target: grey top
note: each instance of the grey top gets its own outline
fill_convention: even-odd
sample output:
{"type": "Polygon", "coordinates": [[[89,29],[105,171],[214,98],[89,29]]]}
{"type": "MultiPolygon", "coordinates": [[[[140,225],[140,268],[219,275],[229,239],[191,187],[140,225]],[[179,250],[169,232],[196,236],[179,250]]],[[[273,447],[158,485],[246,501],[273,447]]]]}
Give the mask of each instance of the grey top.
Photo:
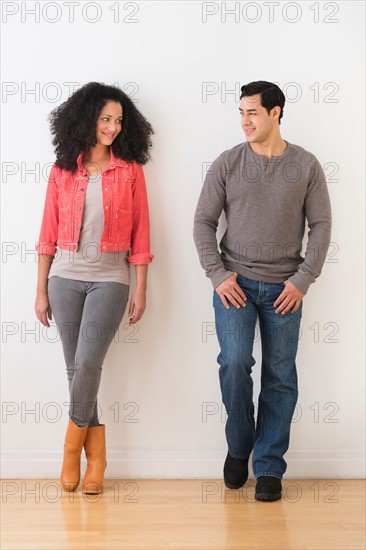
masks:
{"type": "Polygon", "coordinates": [[[49,278],[55,275],[76,280],[92,282],[112,281],[130,285],[130,272],[128,260],[128,251],[102,252],[99,246],[104,224],[103,202],[101,182],[101,175],[89,177],[85,198],[80,237],[79,246],[76,252],[59,248],[50,268],[49,278]]]}
{"type": "Polygon", "coordinates": [[[215,288],[234,272],[255,280],[277,283],[289,279],[304,295],[321,272],[331,237],[331,206],[324,171],[315,156],[301,147],[288,142],[284,153],[279,156],[272,156],[270,160],[253,152],[248,142],[244,142],[222,153],[210,166],[199,198],[194,220],[194,239],[201,265],[215,288]],[[224,209],[228,226],[220,244],[221,253],[218,249],[216,234],[219,217],[224,209]],[[306,217],[309,228],[308,240],[304,258],[301,254],[306,217]]]}

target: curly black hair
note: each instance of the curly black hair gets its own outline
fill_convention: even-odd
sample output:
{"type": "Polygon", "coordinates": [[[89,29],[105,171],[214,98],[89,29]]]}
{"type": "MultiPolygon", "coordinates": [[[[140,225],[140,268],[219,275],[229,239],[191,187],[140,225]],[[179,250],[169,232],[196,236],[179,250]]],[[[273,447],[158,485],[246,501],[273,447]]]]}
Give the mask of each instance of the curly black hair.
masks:
{"type": "Polygon", "coordinates": [[[128,96],[117,87],[96,82],[89,82],[72,94],[69,99],[53,110],[48,117],[53,137],[52,143],[55,147],[56,159],[55,164],[59,167],[74,172],[77,168],[77,158],[81,151],[86,152],[97,143],[96,134],[96,123],[101,110],[108,101],[120,102],[123,109],[123,123],[122,130],[114,140],[111,146],[114,155],[128,162],[135,161],[142,165],[147,163],[150,159],[149,149],[152,145],[151,136],[154,132],[152,126],[138,110],[128,96]]]}

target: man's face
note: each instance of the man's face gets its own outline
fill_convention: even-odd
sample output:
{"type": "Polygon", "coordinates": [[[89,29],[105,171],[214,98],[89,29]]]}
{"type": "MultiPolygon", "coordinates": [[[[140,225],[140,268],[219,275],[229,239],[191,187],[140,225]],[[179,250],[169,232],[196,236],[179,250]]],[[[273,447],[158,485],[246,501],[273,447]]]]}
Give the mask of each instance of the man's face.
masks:
{"type": "Polygon", "coordinates": [[[280,107],[274,107],[268,114],[266,109],[261,105],[260,96],[261,95],[257,94],[256,95],[244,97],[240,100],[239,110],[241,115],[241,125],[247,140],[250,143],[261,143],[269,139],[271,134],[278,125],[277,121],[280,111],[280,107]]]}

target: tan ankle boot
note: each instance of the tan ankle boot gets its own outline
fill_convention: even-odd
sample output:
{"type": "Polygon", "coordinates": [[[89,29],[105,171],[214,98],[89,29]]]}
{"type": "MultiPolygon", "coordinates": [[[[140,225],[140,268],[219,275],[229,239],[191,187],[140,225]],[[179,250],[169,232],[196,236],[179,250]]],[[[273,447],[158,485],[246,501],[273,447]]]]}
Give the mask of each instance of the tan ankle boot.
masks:
{"type": "Polygon", "coordinates": [[[104,473],[107,465],[106,454],[105,425],[89,427],[88,433],[84,443],[84,447],[87,460],[87,469],[83,481],[82,489],[84,494],[100,494],[103,490],[104,473]]]}
{"type": "Polygon", "coordinates": [[[66,491],[75,491],[80,481],[80,469],[81,453],[89,427],[88,425],[82,428],[78,427],[70,417],[65,437],[63,464],[61,474],[61,479],[60,479],[62,488],[66,491]]]}

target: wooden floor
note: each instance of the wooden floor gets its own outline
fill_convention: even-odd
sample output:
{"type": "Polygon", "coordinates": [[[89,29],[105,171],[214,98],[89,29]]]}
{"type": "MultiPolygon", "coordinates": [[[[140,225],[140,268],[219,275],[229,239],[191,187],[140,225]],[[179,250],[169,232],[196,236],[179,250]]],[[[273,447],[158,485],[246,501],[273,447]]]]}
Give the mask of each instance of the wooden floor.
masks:
{"type": "Polygon", "coordinates": [[[361,480],[283,480],[283,500],[270,503],[259,502],[254,499],[254,480],[248,480],[245,488],[235,491],[225,489],[222,480],[136,480],[106,479],[104,494],[95,497],[83,495],[79,487],[74,494],[61,491],[58,480],[10,479],[1,481],[1,550],[34,549],[54,550],[69,549],[92,550],[138,549],[231,550],[243,549],[346,550],[350,549],[365,550],[365,483],[361,480]]]}

